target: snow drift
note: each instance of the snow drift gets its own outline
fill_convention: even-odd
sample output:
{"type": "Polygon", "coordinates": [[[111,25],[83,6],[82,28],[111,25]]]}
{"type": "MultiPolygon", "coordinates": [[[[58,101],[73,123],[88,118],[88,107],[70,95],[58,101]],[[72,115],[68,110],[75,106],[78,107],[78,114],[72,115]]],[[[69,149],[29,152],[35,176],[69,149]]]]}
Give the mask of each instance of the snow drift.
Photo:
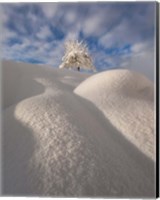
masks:
{"type": "MultiPolygon", "coordinates": [[[[152,94],[148,94],[148,89],[140,89],[138,97],[132,86],[133,79],[137,76],[133,74],[130,86],[127,76],[132,77],[132,72],[126,72],[125,76],[121,76],[121,71],[110,72],[115,75],[114,84],[113,86],[112,81],[104,82],[110,77],[102,78],[103,74],[96,75],[86,80],[89,75],[63,69],[55,69],[45,66],[39,66],[7,61],[3,61],[2,66],[3,111],[2,132],[2,171],[3,173],[2,186],[3,195],[32,196],[74,196],[81,197],[85,196],[96,197],[154,197],[155,192],[154,187],[154,164],[152,152],[148,150],[148,146],[143,143],[141,148],[134,137],[135,131],[132,138],[128,137],[130,129],[126,127],[124,132],[125,123],[130,124],[130,118],[128,113],[139,113],[140,107],[144,104],[151,107],[144,106],[143,109],[147,109],[145,113],[144,119],[149,120],[152,108],[152,94]],[[122,106],[127,119],[122,126],[116,123],[117,108],[120,113],[123,111],[115,105],[114,96],[119,99],[115,100],[122,106]],[[119,73],[122,78],[121,82],[129,88],[120,87],[120,82],[119,73]],[[110,105],[110,109],[105,105],[111,101],[114,102],[114,107],[110,105]],[[128,106],[129,100],[133,102],[134,107],[128,106]],[[136,105],[133,101],[138,101],[142,103],[136,105]],[[104,99],[104,95],[111,96],[104,99]],[[100,97],[105,100],[103,104],[100,97]],[[106,115],[107,111],[108,108],[109,116],[106,115]],[[119,97],[115,96],[118,91],[119,97]],[[91,87],[94,81],[94,88],[91,87]],[[78,95],[73,92],[74,90],[78,95]]],[[[141,131],[146,141],[153,140],[153,132],[141,131]]],[[[137,119],[134,122],[135,126],[141,127],[137,119]]],[[[142,83],[148,87],[148,81],[144,82],[142,77],[142,83]]],[[[152,119],[146,127],[152,126],[152,119]]],[[[152,141],[149,148],[153,149],[152,141]]],[[[141,141],[141,136],[137,134],[141,141]]],[[[137,87],[141,81],[139,80],[137,87]]]]}
{"type": "Polygon", "coordinates": [[[123,135],[137,146],[140,150],[153,159],[155,158],[154,149],[154,92],[153,83],[145,77],[137,73],[126,70],[111,70],[106,72],[100,73],[89,78],[78,86],[75,90],[75,94],[76,93],[92,102],[103,112],[106,117],[123,135]]]}

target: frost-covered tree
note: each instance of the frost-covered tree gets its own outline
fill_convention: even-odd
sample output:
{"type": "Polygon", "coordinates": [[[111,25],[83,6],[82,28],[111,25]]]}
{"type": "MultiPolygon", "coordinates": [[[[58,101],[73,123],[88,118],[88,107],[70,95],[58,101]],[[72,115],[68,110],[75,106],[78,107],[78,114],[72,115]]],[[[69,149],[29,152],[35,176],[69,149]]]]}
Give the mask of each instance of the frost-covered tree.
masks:
{"type": "Polygon", "coordinates": [[[65,54],[63,58],[62,59],[62,64],[58,67],[61,68],[77,68],[78,72],[82,67],[84,69],[96,71],[96,69],[93,64],[93,62],[90,55],[89,54],[87,46],[83,41],[79,42],[76,40],[70,40],[66,42],[64,46],[65,48],[65,54]]]}

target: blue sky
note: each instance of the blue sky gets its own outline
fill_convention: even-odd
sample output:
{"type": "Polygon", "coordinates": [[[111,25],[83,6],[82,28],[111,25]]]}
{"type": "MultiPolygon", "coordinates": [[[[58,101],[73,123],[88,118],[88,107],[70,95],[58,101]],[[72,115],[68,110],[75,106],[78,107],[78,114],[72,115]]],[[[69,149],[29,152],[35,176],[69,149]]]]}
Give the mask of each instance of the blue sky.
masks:
{"type": "Polygon", "coordinates": [[[89,51],[93,59],[95,65],[98,71],[101,71],[112,68],[126,68],[139,71],[145,74],[151,79],[153,79],[154,59],[154,55],[155,7],[155,2],[123,2],[83,3],[77,3],[74,2],[70,3],[25,3],[1,4],[2,36],[2,49],[3,51],[2,58],[9,60],[13,60],[41,64],[48,64],[57,67],[61,64],[61,59],[64,53],[64,43],[66,40],[73,39],[83,40],[87,43],[89,51]]]}

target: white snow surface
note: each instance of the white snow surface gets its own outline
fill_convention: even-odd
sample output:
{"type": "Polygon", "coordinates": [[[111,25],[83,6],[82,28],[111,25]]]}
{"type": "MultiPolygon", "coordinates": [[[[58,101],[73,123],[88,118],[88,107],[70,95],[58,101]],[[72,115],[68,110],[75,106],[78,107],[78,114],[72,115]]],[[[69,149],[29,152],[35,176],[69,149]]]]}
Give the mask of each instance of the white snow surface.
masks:
{"type": "Polygon", "coordinates": [[[121,70],[109,71],[97,74],[88,78],[89,75],[78,72],[65,69],[54,69],[48,66],[41,66],[21,63],[17,63],[12,61],[2,61],[2,98],[3,102],[2,109],[3,113],[2,128],[2,189],[3,195],[30,196],[37,196],[104,197],[155,197],[154,161],[153,110],[153,88],[151,84],[147,79],[140,75],[129,71],[121,70]]]}
{"type": "Polygon", "coordinates": [[[154,90],[153,83],[144,76],[132,71],[126,70],[111,70],[106,72],[100,73],[91,77],[82,83],[75,89],[75,93],[76,93],[94,103],[104,114],[109,121],[129,140],[133,143],[143,152],[148,156],[153,159],[155,158],[154,149],[154,90]]]}

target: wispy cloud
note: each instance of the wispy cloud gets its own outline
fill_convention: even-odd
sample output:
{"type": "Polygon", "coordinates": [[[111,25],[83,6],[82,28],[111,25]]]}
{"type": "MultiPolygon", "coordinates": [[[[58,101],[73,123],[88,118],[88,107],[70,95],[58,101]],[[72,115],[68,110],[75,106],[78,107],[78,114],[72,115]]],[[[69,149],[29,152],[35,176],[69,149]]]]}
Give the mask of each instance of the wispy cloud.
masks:
{"type": "Polygon", "coordinates": [[[31,3],[1,4],[1,19],[3,26],[2,33],[3,37],[2,41],[3,45],[3,58],[8,59],[25,61],[26,62],[45,63],[50,64],[56,67],[60,64],[64,51],[63,47],[65,40],[74,39],[84,40],[87,44],[94,61],[95,66],[99,71],[108,69],[109,68],[117,68],[121,67],[130,68],[143,72],[147,71],[147,75],[151,74],[153,80],[153,72],[152,74],[154,63],[154,30],[155,26],[154,22],[155,6],[155,2],[147,2],[142,3],[138,2],[128,3],[114,3],[105,2],[103,3],[31,3]],[[149,57],[150,59],[146,64],[146,61],[149,57]]]}
{"type": "Polygon", "coordinates": [[[45,27],[41,27],[39,31],[36,35],[38,38],[43,39],[47,39],[47,38],[52,36],[52,33],[48,26],[43,26],[45,27]]]}
{"type": "Polygon", "coordinates": [[[55,17],[56,13],[58,10],[58,4],[56,3],[41,3],[43,4],[39,4],[39,5],[43,12],[45,16],[49,19],[53,19],[55,17]]]}

